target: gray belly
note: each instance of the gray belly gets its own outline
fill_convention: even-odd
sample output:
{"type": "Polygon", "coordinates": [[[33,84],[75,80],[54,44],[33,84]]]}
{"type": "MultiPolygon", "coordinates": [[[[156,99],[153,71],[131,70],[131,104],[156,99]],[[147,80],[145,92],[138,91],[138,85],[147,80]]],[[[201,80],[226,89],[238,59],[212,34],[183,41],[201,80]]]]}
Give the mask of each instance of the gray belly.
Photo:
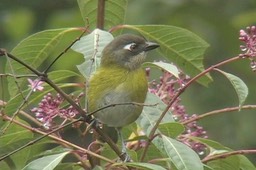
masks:
{"type": "MultiPolygon", "coordinates": [[[[130,104],[127,104],[123,105],[115,105],[104,109],[94,114],[95,117],[101,122],[111,127],[122,127],[127,125],[135,121],[139,116],[140,115],[143,108],[144,107],[136,105],[130,104]]],[[[129,93],[118,93],[114,91],[105,95],[98,104],[98,108],[101,108],[108,105],[113,104],[126,103],[137,102],[135,101],[131,101],[129,93]]]]}

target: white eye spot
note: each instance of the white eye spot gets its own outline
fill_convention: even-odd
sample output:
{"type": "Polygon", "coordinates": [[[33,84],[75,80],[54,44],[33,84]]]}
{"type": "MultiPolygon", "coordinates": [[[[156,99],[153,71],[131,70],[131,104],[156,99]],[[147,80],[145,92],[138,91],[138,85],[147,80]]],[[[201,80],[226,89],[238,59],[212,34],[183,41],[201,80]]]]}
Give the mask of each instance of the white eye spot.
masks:
{"type": "Polygon", "coordinates": [[[137,46],[137,44],[135,43],[131,43],[126,45],[122,48],[130,51],[133,51],[137,46]]]}

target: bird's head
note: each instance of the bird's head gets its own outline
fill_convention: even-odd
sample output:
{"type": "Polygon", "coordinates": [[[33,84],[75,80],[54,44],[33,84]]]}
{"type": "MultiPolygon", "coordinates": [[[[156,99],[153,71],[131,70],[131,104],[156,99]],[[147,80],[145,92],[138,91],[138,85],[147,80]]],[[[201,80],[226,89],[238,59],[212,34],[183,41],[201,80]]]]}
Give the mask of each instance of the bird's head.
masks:
{"type": "Polygon", "coordinates": [[[144,61],[146,56],[146,52],[154,49],[160,46],[156,43],[146,41],[145,39],[139,36],[131,34],[125,34],[117,37],[108,44],[104,49],[102,53],[101,66],[109,66],[118,65],[122,67],[124,67],[130,70],[133,70],[139,68],[144,61]]]}

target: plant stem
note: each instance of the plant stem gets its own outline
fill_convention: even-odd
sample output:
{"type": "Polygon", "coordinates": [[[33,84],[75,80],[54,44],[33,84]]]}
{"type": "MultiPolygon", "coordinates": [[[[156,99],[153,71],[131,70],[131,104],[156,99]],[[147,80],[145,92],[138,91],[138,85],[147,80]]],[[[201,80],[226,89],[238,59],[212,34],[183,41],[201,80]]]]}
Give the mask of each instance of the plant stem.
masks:
{"type": "Polygon", "coordinates": [[[98,28],[102,30],[104,29],[104,25],[105,13],[105,0],[98,0],[98,6],[97,21],[97,28],[98,28]]]}
{"type": "Polygon", "coordinates": [[[206,157],[202,160],[202,163],[206,163],[210,161],[212,161],[218,159],[223,159],[233,155],[243,154],[241,155],[248,154],[255,154],[256,152],[256,150],[238,150],[236,151],[232,151],[223,153],[210,156],[206,157]]]}
{"type": "Polygon", "coordinates": [[[26,64],[26,63],[22,61],[18,58],[9,53],[4,49],[0,49],[0,56],[3,56],[4,55],[16,61],[27,68],[35,74],[39,76],[43,76],[43,73],[40,72],[32,67],[28,64],[26,64]]]}
{"type": "Polygon", "coordinates": [[[209,112],[193,117],[192,117],[189,119],[183,122],[180,123],[184,125],[185,125],[190,123],[201,119],[206,117],[218,114],[225,112],[239,111],[241,109],[256,109],[256,105],[245,105],[241,107],[235,107],[227,108],[216,110],[209,112]]]}
{"type": "Polygon", "coordinates": [[[22,93],[21,93],[23,98],[23,102],[19,105],[17,109],[14,113],[11,119],[11,121],[9,121],[5,128],[4,127],[1,133],[2,134],[4,134],[9,127],[13,121],[15,117],[16,117],[23,107],[27,102],[33,91],[33,89],[31,89],[28,94],[27,94],[25,98],[24,98],[22,93]]]}
{"type": "Polygon", "coordinates": [[[0,74],[0,77],[13,77],[18,79],[19,78],[23,78],[34,77],[38,77],[38,76],[33,74],[29,75],[16,75],[7,73],[5,74],[0,74]]]}
{"type": "Polygon", "coordinates": [[[66,49],[59,54],[49,66],[45,69],[44,73],[46,74],[49,70],[59,58],[69,50],[72,46],[74,44],[81,39],[81,38],[88,30],[89,24],[83,31],[80,36],[75,39],[66,49]]]}
{"type": "Polygon", "coordinates": [[[145,107],[145,106],[149,107],[153,107],[158,105],[158,103],[154,104],[148,104],[133,102],[126,102],[122,103],[110,104],[102,107],[86,115],[90,116],[100,111],[110,107],[113,107],[121,105],[128,105],[141,106],[145,107]]]}

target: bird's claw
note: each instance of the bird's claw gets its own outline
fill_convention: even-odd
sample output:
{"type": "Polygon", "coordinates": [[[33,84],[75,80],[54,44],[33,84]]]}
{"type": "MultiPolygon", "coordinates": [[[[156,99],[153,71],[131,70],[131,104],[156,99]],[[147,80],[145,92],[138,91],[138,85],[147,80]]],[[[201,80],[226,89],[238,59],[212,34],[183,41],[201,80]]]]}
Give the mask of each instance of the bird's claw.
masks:
{"type": "Polygon", "coordinates": [[[123,158],[124,156],[123,162],[132,162],[131,158],[127,152],[122,152],[121,157],[123,158]]]}

